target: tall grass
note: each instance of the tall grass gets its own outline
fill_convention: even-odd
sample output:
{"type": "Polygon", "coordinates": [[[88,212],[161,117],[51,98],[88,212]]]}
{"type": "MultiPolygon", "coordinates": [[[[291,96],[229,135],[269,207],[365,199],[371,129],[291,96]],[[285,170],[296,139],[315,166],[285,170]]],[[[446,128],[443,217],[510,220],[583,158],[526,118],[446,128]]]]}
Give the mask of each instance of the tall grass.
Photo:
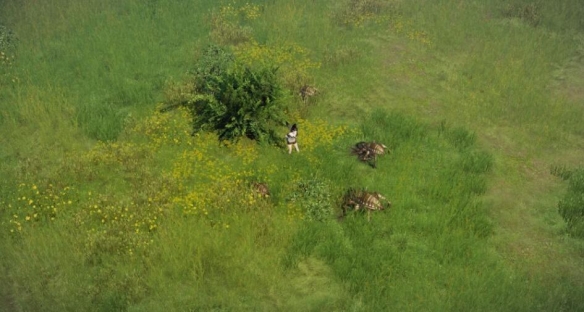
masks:
{"type": "MultiPolygon", "coordinates": [[[[17,57],[18,67],[14,74],[23,86],[33,85],[40,89],[55,87],[67,92],[74,118],[89,137],[104,140],[115,139],[123,126],[123,121],[132,109],[151,105],[159,99],[166,80],[182,76],[188,68],[198,39],[207,31],[204,16],[209,8],[196,2],[174,6],[169,3],[132,1],[123,4],[96,1],[87,3],[67,2],[61,6],[10,2],[3,5],[3,21],[17,33],[19,47],[17,57]]],[[[9,92],[2,108],[11,117],[28,108],[31,104],[19,98],[16,92],[9,92]]],[[[46,98],[47,106],[60,106],[59,100],[46,98]]],[[[21,120],[19,124],[34,123],[34,121],[21,120]]],[[[58,119],[67,120],[72,116],[62,116],[58,119]]]]}
{"type": "MultiPolygon", "coordinates": [[[[215,136],[192,138],[188,135],[188,114],[172,114],[158,114],[140,122],[116,142],[99,144],[77,160],[62,162],[59,183],[67,179],[74,187],[26,182],[4,196],[3,231],[6,246],[21,246],[4,255],[6,263],[32,262],[39,267],[17,265],[20,269],[11,272],[9,281],[15,307],[26,310],[49,306],[48,310],[107,310],[160,309],[164,306],[176,309],[258,309],[263,310],[348,309],[358,302],[357,309],[374,310],[384,307],[415,310],[429,305],[445,310],[473,307],[478,299],[487,309],[510,306],[508,300],[490,302],[501,295],[489,286],[502,284],[506,270],[483,241],[492,232],[485,208],[475,197],[484,192],[483,181],[493,161],[475,149],[471,134],[445,127],[431,128],[402,115],[378,111],[364,122],[363,130],[332,127],[326,123],[301,122],[298,126],[306,130],[301,153],[290,155],[268,146],[248,145],[244,142],[225,146],[217,145],[215,136]],[[374,214],[371,223],[360,213],[350,213],[342,222],[337,221],[342,193],[349,186],[362,187],[381,192],[395,203],[390,210],[374,214]],[[321,221],[310,221],[310,205],[288,198],[296,182],[314,178],[331,186],[323,190],[330,198],[333,211],[321,221]],[[365,136],[387,143],[393,152],[379,160],[377,170],[348,155],[350,146],[365,136]],[[254,197],[245,184],[255,179],[265,180],[272,186],[273,198],[266,200],[254,197]],[[21,281],[27,285],[31,297],[19,297],[21,281]],[[421,298],[413,290],[422,288],[434,295],[421,298]],[[324,287],[308,293],[301,288],[314,284],[324,287]],[[64,294],[76,294],[77,300],[57,300],[64,294]],[[59,292],[35,283],[44,283],[61,287],[59,292]],[[40,239],[49,254],[35,249],[40,239]],[[490,264],[489,275],[483,275],[485,261],[490,264]],[[59,263],[70,263],[63,271],[57,267],[59,263]],[[283,295],[290,287],[294,296],[283,295]],[[463,288],[469,297],[459,297],[463,288]],[[438,274],[439,269],[452,274],[438,274]]],[[[513,282],[508,285],[515,292],[527,292],[520,283],[513,282]]],[[[509,288],[497,288],[504,295],[509,288]]]]}

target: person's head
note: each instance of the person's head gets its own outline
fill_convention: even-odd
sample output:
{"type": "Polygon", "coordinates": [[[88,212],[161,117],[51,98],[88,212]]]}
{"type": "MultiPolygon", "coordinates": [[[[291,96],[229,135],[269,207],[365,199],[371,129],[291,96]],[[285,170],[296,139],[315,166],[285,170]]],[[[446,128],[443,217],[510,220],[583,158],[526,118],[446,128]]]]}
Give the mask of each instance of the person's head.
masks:
{"type": "Polygon", "coordinates": [[[294,123],[290,129],[291,132],[296,131],[298,131],[296,123],[295,125],[294,123]]]}

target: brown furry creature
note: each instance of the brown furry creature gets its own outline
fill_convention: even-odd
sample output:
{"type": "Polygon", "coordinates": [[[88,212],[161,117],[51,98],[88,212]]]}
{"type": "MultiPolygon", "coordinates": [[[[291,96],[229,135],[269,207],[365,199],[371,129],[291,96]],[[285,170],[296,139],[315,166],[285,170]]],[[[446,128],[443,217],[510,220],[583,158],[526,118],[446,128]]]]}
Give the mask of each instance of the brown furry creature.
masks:
{"type": "Polygon", "coordinates": [[[342,208],[343,210],[343,216],[345,216],[348,209],[352,209],[356,211],[363,209],[367,210],[368,216],[368,221],[370,221],[370,215],[371,211],[380,211],[390,207],[392,202],[387,201],[386,198],[377,192],[370,192],[363,190],[358,190],[354,188],[349,188],[345,194],[343,198],[342,208]]]}
{"type": "Polygon", "coordinates": [[[383,144],[375,142],[376,141],[370,142],[362,142],[357,143],[352,149],[352,154],[357,155],[359,160],[366,162],[368,162],[373,168],[377,168],[376,167],[377,156],[389,153],[389,149],[383,144]]]}
{"type": "Polygon", "coordinates": [[[299,93],[304,103],[305,104],[306,104],[309,97],[313,97],[314,96],[318,93],[318,89],[317,89],[314,87],[307,85],[303,85],[300,90],[300,93],[299,93]]]}
{"type": "Polygon", "coordinates": [[[270,192],[268,187],[267,184],[263,183],[255,182],[253,184],[253,190],[257,195],[261,197],[266,198],[270,196],[270,192]]]}

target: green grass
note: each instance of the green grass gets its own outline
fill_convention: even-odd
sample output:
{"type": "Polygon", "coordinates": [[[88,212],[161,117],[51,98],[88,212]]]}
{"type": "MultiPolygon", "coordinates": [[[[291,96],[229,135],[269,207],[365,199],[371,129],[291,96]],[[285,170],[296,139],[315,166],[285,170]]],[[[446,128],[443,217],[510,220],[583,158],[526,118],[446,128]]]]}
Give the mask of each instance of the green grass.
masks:
{"type": "MultiPolygon", "coordinates": [[[[300,126],[300,152],[289,155],[282,149],[243,140],[235,144],[219,144],[213,135],[189,136],[189,121],[183,111],[155,114],[158,103],[177,94],[173,87],[185,81],[199,51],[213,36],[209,16],[231,2],[209,4],[202,1],[86,1],[82,3],[63,0],[53,5],[10,1],[0,4],[0,23],[13,30],[18,39],[12,65],[0,65],[0,210],[0,310],[17,311],[339,311],[421,310],[538,311],[582,311],[584,244],[568,235],[557,205],[568,186],[549,169],[558,165],[570,169],[583,165],[582,46],[584,11],[577,0],[547,1],[335,1],[249,2],[260,7],[258,18],[222,15],[229,27],[224,39],[243,40],[245,31],[261,46],[294,58],[279,65],[289,87],[305,81],[321,91],[304,106],[293,91],[287,99],[300,126]],[[338,221],[340,199],[347,187],[362,187],[382,193],[393,203],[391,209],[373,213],[369,223],[365,214],[353,213],[338,221]],[[312,202],[289,200],[301,181],[316,181],[334,210],[326,221],[308,221],[312,202]],[[379,158],[376,170],[349,155],[351,146],[362,139],[386,143],[392,152],[379,158]],[[264,200],[254,195],[249,183],[260,180],[269,185],[272,196],[264,200]]],[[[230,4],[237,9],[245,6],[240,1],[230,4]]]]}

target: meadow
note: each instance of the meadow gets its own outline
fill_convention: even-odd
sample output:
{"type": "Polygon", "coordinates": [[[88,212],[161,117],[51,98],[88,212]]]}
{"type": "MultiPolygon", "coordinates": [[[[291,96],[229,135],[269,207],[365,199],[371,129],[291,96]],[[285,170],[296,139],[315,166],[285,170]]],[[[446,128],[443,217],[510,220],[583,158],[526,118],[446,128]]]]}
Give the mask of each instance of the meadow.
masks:
{"type": "Polygon", "coordinates": [[[584,310],[584,242],[570,233],[557,208],[569,185],[557,172],[584,167],[584,7],[576,0],[545,1],[363,0],[329,1],[176,1],[172,0],[82,1],[60,0],[50,3],[8,0],[0,2],[0,270],[0,311],[580,311],[584,310]],[[231,48],[240,65],[274,65],[287,92],[282,100],[287,119],[298,124],[300,152],[289,155],[284,147],[249,140],[221,141],[214,132],[191,133],[192,117],[186,108],[164,111],[165,104],[185,96],[195,63],[209,42],[231,48]],[[350,186],[380,192],[392,202],[391,208],[366,215],[357,211],[340,218],[342,195],[350,186]],[[350,154],[351,145],[363,140],[383,142],[392,152],[379,158],[375,169],[350,154]],[[320,91],[304,103],[297,93],[305,83],[320,91]],[[251,185],[263,181],[270,187],[271,197],[258,196],[251,185]]]}

